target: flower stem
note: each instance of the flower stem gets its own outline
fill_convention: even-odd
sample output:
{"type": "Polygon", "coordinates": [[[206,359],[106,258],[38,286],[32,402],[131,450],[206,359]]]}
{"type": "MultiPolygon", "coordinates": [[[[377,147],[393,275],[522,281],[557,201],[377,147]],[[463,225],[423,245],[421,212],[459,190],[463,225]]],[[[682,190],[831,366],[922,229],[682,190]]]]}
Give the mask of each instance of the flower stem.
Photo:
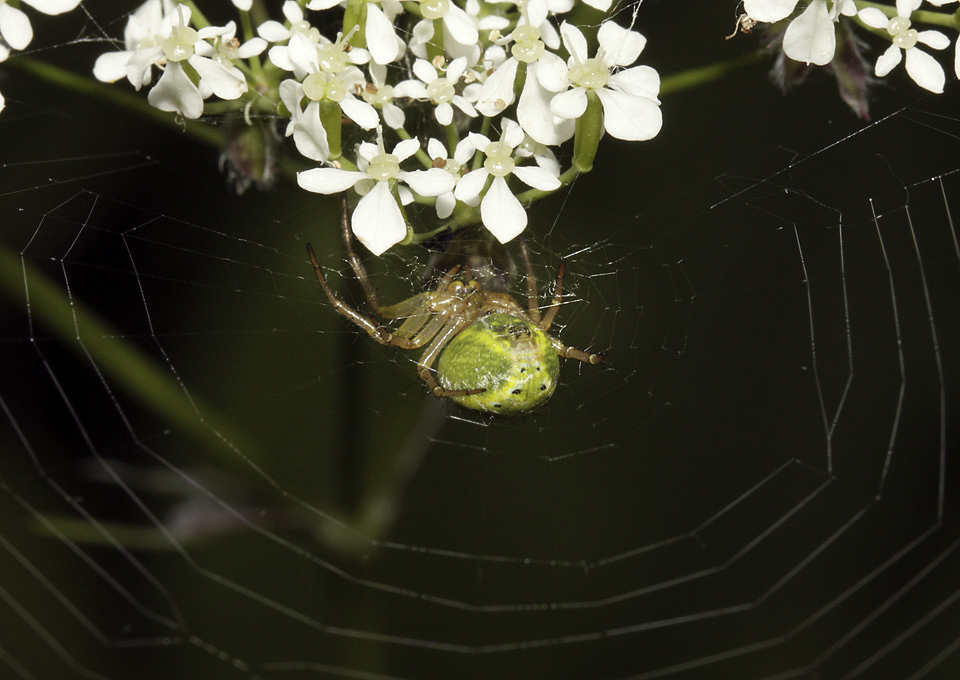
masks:
{"type": "Polygon", "coordinates": [[[154,108],[141,96],[122,90],[117,87],[29,57],[19,56],[4,63],[67,90],[95,97],[129,110],[168,128],[184,132],[199,141],[219,149],[225,143],[225,136],[222,130],[202,121],[182,121],[171,114],[154,108]]]}
{"type": "Polygon", "coordinates": [[[764,60],[766,52],[758,49],[734,58],[683,71],[663,78],[661,82],[660,95],[670,94],[702,85],[712,82],[741,69],[751,66],[764,60]]]}

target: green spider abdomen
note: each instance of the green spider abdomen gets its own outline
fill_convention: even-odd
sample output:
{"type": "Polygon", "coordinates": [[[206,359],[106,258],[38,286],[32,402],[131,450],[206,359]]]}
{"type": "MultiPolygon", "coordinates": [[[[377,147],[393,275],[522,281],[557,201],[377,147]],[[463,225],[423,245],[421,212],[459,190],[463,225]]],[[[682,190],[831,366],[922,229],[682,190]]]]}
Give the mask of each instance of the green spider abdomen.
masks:
{"type": "Polygon", "coordinates": [[[559,361],[555,350],[547,334],[537,326],[523,319],[504,313],[493,313],[483,316],[452,339],[439,357],[437,368],[439,382],[446,390],[462,390],[485,389],[480,393],[449,398],[464,408],[505,415],[515,415],[535,409],[547,401],[554,392],[559,379],[559,361]]]}

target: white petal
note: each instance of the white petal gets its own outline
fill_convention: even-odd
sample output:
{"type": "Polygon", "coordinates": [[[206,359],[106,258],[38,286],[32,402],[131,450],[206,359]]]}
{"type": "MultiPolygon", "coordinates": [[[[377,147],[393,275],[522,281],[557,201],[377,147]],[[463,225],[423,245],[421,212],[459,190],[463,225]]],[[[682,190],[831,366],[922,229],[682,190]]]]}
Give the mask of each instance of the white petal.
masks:
{"type": "Polygon", "coordinates": [[[26,4],[43,13],[49,15],[57,15],[75,9],[79,4],[80,0],[21,0],[26,4]]]}
{"type": "Polygon", "coordinates": [[[288,39],[291,35],[290,31],[279,22],[273,20],[269,20],[257,26],[257,34],[262,38],[272,43],[278,43],[288,39]]]}
{"type": "Polygon", "coordinates": [[[352,216],[352,226],[354,233],[363,245],[376,255],[380,255],[389,248],[405,238],[407,230],[400,208],[395,198],[391,193],[387,182],[377,182],[375,187],[360,200],[352,216]]]}
{"type": "Polygon", "coordinates": [[[252,0],[232,0],[233,4],[238,9],[242,11],[249,11],[252,5],[252,0]]]}
{"type": "Polygon", "coordinates": [[[129,51],[122,51],[118,52],[109,52],[101,55],[97,58],[93,70],[94,77],[103,82],[112,83],[125,77],[127,72],[126,66],[131,58],[133,53],[129,51]]]}
{"type": "Polygon", "coordinates": [[[527,224],[527,215],[519,201],[510,190],[505,179],[501,177],[496,177],[481,203],[481,218],[484,225],[501,243],[505,243],[522,233],[527,224]]]}
{"type": "Polygon", "coordinates": [[[533,26],[538,27],[546,21],[550,9],[546,0],[529,0],[526,4],[526,18],[529,24],[533,26]]]}
{"type": "Polygon", "coordinates": [[[470,132],[467,136],[466,141],[478,151],[483,151],[491,144],[491,140],[484,135],[477,133],[470,132]]]}
{"type": "Polygon", "coordinates": [[[366,130],[370,130],[376,128],[379,122],[379,117],[374,107],[368,103],[349,95],[340,100],[340,108],[347,117],[355,122],[362,128],[366,130]]]}
{"type": "Polygon", "coordinates": [[[292,24],[302,21],[304,17],[303,13],[296,1],[297,0],[286,0],[282,6],[282,11],[286,19],[292,24]]]}
{"type": "Polygon", "coordinates": [[[189,119],[199,118],[203,110],[203,100],[199,90],[192,82],[178,62],[168,62],[166,67],[160,79],[148,94],[148,102],[153,106],[163,111],[177,112],[189,119]]]}
{"type": "Polygon", "coordinates": [[[445,29],[448,31],[455,41],[463,45],[471,45],[477,43],[479,39],[479,34],[473,19],[462,9],[452,2],[451,2],[447,13],[443,19],[445,29]]]}
{"type": "Polygon", "coordinates": [[[902,58],[900,49],[896,46],[891,44],[886,50],[878,59],[875,66],[875,75],[879,77],[884,77],[895,67],[899,64],[902,58]]]}
{"type": "Polygon", "coordinates": [[[642,96],[657,101],[660,87],[660,77],[656,70],[647,66],[638,66],[612,74],[608,82],[608,87],[636,96],[642,96]]]}
{"type": "Polygon", "coordinates": [[[945,49],[950,45],[950,40],[946,35],[939,31],[933,30],[927,30],[918,32],[918,42],[922,43],[934,49],[940,50],[945,49]]]}
{"type": "Polygon", "coordinates": [[[595,9],[605,12],[609,10],[609,9],[612,4],[612,0],[584,0],[584,3],[595,9]]]}
{"type": "Polygon", "coordinates": [[[514,101],[514,86],[518,65],[518,60],[512,57],[501,64],[485,81],[480,91],[478,100],[475,108],[483,115],[487,117],[493,117],[498,115],[514,101]]]}
{"type": "Polygon", "coordinates": [[[558,189],[561,185],[558,177],[549,171],[539,166],[516,166],[513,171],[512,174],[529,186],[544,191],[552,191],[558,189]]]}
{"type": "Polygon", "coordinates": [[[471,171],[461,177],[457,183],[454,192],[456,199],[468,203],[472,200],[477,198],[482,190],[490,173],[484,167],[471,171]]]}
{"type": "Polygon", "coordinates": [[[437,197],[436,205],[435,205],[438,218],[445,219],[451,215],[456,204],[456,200],[452,192],[448,192],[437,197]]]}
{"type": "Polygon", "coordinates": [[[447,151],[443,143],[435,138],[429,138],[427,144],[427,152],[431,159],[447,159],[447,151]]]}
{"type": "Polygon", "coordinates": [[[455,177],[445,170],[440,168],[429,168],[431,169],[406,172],[401,172],[399,176],[411,189],[422,196],[437,196],[452,191],[456,182],[455,177]]]}
{"type": "Polygon", "coordinates": [[[26,14],[3,1],[0,5],[0,35],[13,49],[24,50],[32,40],[33,34],[30,22],[26,14]]]}
{"type": "MultiPolygon", "coordinates": [[[[2,112],[5,107],[5,100],[1,92],[0,95],[0,112],[2,112]]],[[[439,212],[439,200],[438,202],[438,214],[439,212]]],[[[451,213],[452,211],[452,206],[451,208],[451,213]]]]}
{"type": "Polygon", "coordinates": [[[526,133],[537,142],[548,145],[557,145],[568,139],[573,134],[575,121],[565,121],[558,126],[557,120],[550,108],[550,101],[553,94],[542,87],[537,78],[527,76],[517,108],[517,114],[518,122],[526,133]]]}
{"type": "Polygon", "coordinates": [[[876,8],[870,7],[862,9],[858,13],[858,18],[870,27],[881,29],[885,29],[889,20],[883,12],[876,8]]]}
{"type": "Polygon", "coordinates": [[[608,67],[613,65],[624,66],[634,63],[639,56],[646,44],[646,38],[640,33],[622,27],[614,21],[608,20],[603,23],[598,32],[598,41],[604,52],[604,62],[608,67]]]}
{"type": "Polygon", "coordinates": [[[462,57],[458,57],[449,63],[445,71],[445,77],[452,83],[457,83],[464,72],[466,68],[467,62],[466,58],[462,57]]]}
{"type": "Polygon", "coordinates": [[[233,100],[239,98],[247,89],[247,82],[241,71],[235,68],[228,69],[217,61],[194,54],[187,61],[195,68],[201,79],[201,83],[205,83],[213,93],[223,100],[233,100]]]}
{"type": "Polygon", "coordinates": [[[394,88],[394,97],[407,97],[415,99],[428,99],[429,95],[425,85],[419,80],[411,79],[399,82],[394,88]]]}
{"type": "Polygon", "coordinates": [[[582,63],[588,59],[587,46],[587,42],[581,31],[576,27],[564,21],[561,25],[561,34],[563,42],[570,54],[578,61],[582,63]]]}
{"type": "Polygon", "coordinates": [[[465,114],[471,117],[475,117],[478,115],[476,110],[472,104],[465,98],[459,95],[455,95],[451,100],[451,103],[459,109],[465,114]]]}
{"type": "Polygon", "coordinates": [[[801,15],[792,21],[785,32],[783,40],[783,49],[785,54],[795,61],[822,66],[832,61],[835,53],[836,41],[834,23],[823,0],[814,0],[801,15]]]}
{"type": "Polygon", "coordinates": [[[306,36],[301,33],[294,33],[290,38],[287,48],[289,60],[295,64],[298,68],[306,72],[314,70],[318,70],[318,65],[319,59],[316,45],[306,36]]]}
{"type": "Polygon", "coordinates": [[[402,140],[395,146],[392,152],[401,162],[416,153],[420,148],[419,140],[415,138],[409,138],[411,139],[402,140]]]}
{"type": "Polygon", "coordinates": [[[924,52],[916,48],[907,50],[906,59],[906,71],[915,82],[922,87],[934,93],[943,93],[945,79],[944,71],[936,59],[924,52]]]}
{"type": "Polygon", "coordinates": [[[237,56],[242,59],[247,59],[260,54],[265,51],[268,45],[267,41],[262,38],[255,37],[242,44],[237,51],[237,56]]]}
{"type": "Polygon", "coordinates": [[[452,122],[453,114],[453,109],[450,103],[445,102],[436,106],[435,115],[437,120],[440,124],[445,126],[450,124],[452,122]]]}
{"type": "Polygon", "coordinates": [[[328,9],[340,4],[341,0],[310,0],[306,6],[309,9],[318,11],[328,9]]]}
{"type": "Polygon", "coordinates": [[[631,141],[643,141],[655,137],[660,131],[662,124],[662,114],[659,107],[652,101],[644,97],[638,97],[607,89],[601,89],[596,91],[603,105],[604,117],[604,127],[607,133],[619,139],[631,141]]]}
{"type": "Polygon", "coordinates": [[[512,148],[515,148],[523,142],[524,137],[524,133],[519,124],[512,120],[508,119],[504,119],[502,123],[501,141],[505,143],[512,148]]]}
{"type": "Polygon", "coordinates": [[[556,95],[550,102],[550,109],[552,113],[560,118],[574,120],[580,117],[585,112],[587,104],[587,98],[585,88],[578,87],[556,95]]]}
{"type": "Polygon", "coordinates": [[[315,193],[332,194],[344,191],[352,187],[359,181],[367,177],[365,173],[334,168],[315,168],[297,173],[297,181],[299,186],[304,189],[315,193]]]}
{"type": "Polygon", "coordinates": [[[321,122],[320,113],[320,103],[312,100],[293,128],[293,136],[296,147],[301,154],[313,160],[324,162],[329,158],[329,150],[327,134],[321,122]]]}
{"type": "Polygon", "coordinates": [[[387,64],[395,60],[399,55],[399,42],[394,29],[393,22],[387,17],[376,3],[366,3],[367,13],[365,35],[368,49],[373,60],[380,64],[387,64]]]}
{"type": "Polygon", "coordinates": [[[791,14],[797,4],[797,0],[744,0],[744,11],[753,19],[757,21],[773,23],[785,18],[791,14]]]}
{"type": "Polygon", "coordinates": [[[919,8],[922,0],[896,0],[896,6],[899,15],[903,17],[909,17],[912,12],[919,8]]]}
{"type": "Polygon", "coordinates": [[[537,79],[544,88],[552,92],[560,92],[566,89],[568,85],[567,75],[568,69],[565,63],[561,58],[554,54],[549,52],[545,52],[538,61],[528,67],[528,74],[530,66],[535,69],[535,74],[537,79]]]}
{"type": "MultiPolygon", "coordinates": [[[[283,70],[287,71],[296,72],[299,67],[290,59],[290,51],[288,46],[273,46],[268,52],[268,57],[271,63],[283,70]]],[[[303,77],[301,74],[297,77],[303,77]]]]}
{"type": "Polygon", "coordinates": [[[955,68],[955,72],[958,78],[960,78],[960,39],[958,39],[955,48],[955,62],[954,64],[955,68]]]}
{"type": "Polygon", "coordinates": [[[467,163],[474,155],[476,151],[475,148],[468,138],[464,138],[458,143],[454,151],[453,158],[461,165],[467,163]]]}
{"type": "Polygon", "coordinates": [[[437,79],[439,75],[435,67],[427,61],[418,58],[414,63],[412,69],[414,73],[419,79],[425,83],[430,83],[437,79]]]}
{"type": "Polygon", "coordinates": [[[138,91],[144,84],[148,84],[151,81],[153,64],[158,60],[163,58],[164,54],[160,47],[148,49],[140,50],[133,54],[133,55],[127,63],[127,78],[138,91]]]}

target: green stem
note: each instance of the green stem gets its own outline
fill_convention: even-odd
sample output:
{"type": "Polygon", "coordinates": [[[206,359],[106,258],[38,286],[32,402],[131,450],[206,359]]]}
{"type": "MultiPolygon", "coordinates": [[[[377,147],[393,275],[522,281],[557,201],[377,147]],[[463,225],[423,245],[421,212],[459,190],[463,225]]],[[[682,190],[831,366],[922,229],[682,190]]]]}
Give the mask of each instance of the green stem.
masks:
{"type": "Polygon", "coordinates": [[[215,410],[203,404],[197,395],[188,395],[170,370],[160,365],[78,299],[67,295],[63,289],[25,259],[0,246],[0,291],[9,299],[28,301],[32,319],[63,341],[63,345],[78,355],[81,361],[90,362],[104,377],[160,416],[162,420],[171,422],[207,447],[211,451],[235,463],[237,459],[227,453],[235,448],[245,451],[246,457],[254,457],[252,447],[231,424],[220,420],[215,410]]]}
{"type": "Polygon", "coordinates": [[[105,83],[47,63],[23,56],[17,56],[4,63],[70,91],[96,97],[136,113],[167,128],[183,132],[197,140],[219,149],[225,143],[225,136],[221,130],[202,121],[180,121],[170,113],[161,111],[153,107],[141,96],[122,90],[118,86],[105,83]]]}
{"type": "Polygon", "coordinates": [[[448,153],[452,157],[460,140],[458,131],[455,124],[452,121],[449,125],[445,126],[445,129],[447,141],[448,153]]]}
{"type": "Polygon", "coordinates": [[[192,0],[180,0],[182,4],[183,4],[190,8],[191,12],[191,16],[190,23],[199,28],[205,28],[210,26],[211,24],[195,4],[192,0]]]}
{"type": "MultiPolygon", "coordinates": [[[[478,150],[474,155],[472,162],[471,170],[476,170],[480,168],[485,158],[484,152],[478,150]]],[[[489,139],[489,133],[492,123],[492,118],[484,116],[481,125],[480,134],[489,139]]],[[[451,155],[455,152],[452,148],[450,151],[451,155]]]]}
{"type": "Polygon", "coordinates": [[[431,62],[438,56],[443,58],[445,54],[444,38],[443,23],[442,19],[433,19],[433,25],[434,31],[433,36],[426,46],[428,58],[431,62]]]}
{"type": "Polygon", "coordinates": [[[762,50],[756,50],[731,59],[691,69],[665,77],[661,81],[660,95],[666,95],[706,84],[719,79],[734,72],[754,65],[764,60],[768,54],[762,50]]]}

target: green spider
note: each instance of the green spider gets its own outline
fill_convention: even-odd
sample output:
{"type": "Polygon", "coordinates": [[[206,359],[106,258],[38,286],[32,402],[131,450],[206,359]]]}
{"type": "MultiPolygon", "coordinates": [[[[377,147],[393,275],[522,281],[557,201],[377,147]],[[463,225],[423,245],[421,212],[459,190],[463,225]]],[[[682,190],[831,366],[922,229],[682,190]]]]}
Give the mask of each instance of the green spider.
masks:
{"type": "Polygon", "coordinates": [[[605,353],[593,354],[567,346],[547,333],[561,305],[564,260],[560,261],[553,300],[542,318],[538,307],[537,286],[526,245],[521,241],[521,249],[527,272],[527,310],[508,294],[484,290],[468,269],[461,271],[458,265],[447,271],[434,288],[393,305],[381,306],[375,289],[353,248],[347,203],[344,198],[342,216],[343,233],[349,262],[375,316],[363,314],[341,300],[333,291],[323,275],[312,247],[306,246],[316,276],[331,303],[338,312],[364,330],[379,343],[411,350],[428,345],[417,363],[418,374],[434,396],[447,398],[465,408],[500,415],[514,415],[531,411],[546,402],[553,395],[559,379],[559,357],[572,358],[588,364],[600,364],[605,358],[605,353]],[[395,331],[383,325],[378,319],[405,319],[395,331]],[[430,372],[435,360],[437,378],[430,372]]]}

